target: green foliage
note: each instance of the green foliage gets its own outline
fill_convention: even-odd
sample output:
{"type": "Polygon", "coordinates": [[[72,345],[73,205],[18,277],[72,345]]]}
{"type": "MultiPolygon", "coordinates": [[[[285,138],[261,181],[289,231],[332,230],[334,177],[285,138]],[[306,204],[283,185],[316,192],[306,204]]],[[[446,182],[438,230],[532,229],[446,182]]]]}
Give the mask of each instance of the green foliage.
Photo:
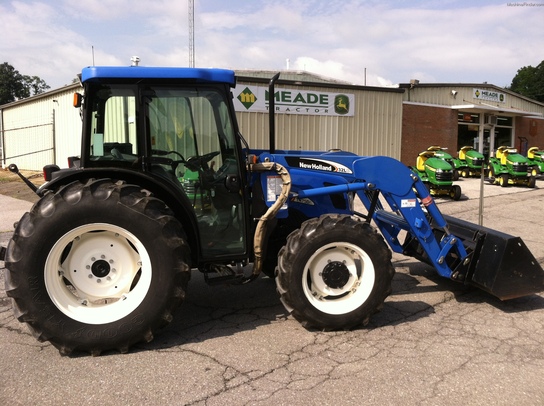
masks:
{"type": "Polygon", "coordinates": [[[520,94],[540,102],[544,102],[544,60],[537,67],[527,66],[520,68],[517,72],[516,76],[513,78],[512,83],[509,89],[520,94]]]}
{"type": "Polygon", "coordinates": [[[1,105],[38,94],[42,93],[50,88],[46,83],[46,82],[37,76],[22,75],[12,66],[9,63],[5,62],[0,65],[0,105],[1,105]]]}

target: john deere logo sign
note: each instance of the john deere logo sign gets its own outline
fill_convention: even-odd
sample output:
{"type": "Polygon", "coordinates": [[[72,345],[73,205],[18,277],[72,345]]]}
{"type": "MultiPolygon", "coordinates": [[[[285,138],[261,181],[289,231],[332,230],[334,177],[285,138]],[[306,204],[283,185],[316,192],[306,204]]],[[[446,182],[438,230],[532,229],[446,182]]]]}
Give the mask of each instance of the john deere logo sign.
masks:
{"type": "Polygon", "coordinates": [[[334,105],[335,111],[337,114],[344,115],[348,114],[350,110],[350,101],[348,96],[344,95],[337,95],[335,98],[334,105]]]}
{"type": "MultiPolygon", "coordinates": [[[[313,115],[344,116],[354,116],[354,94],[343,94],[314,91],[304,91],[292,89],[276,89],[274,96],[275,113],[313,115]]],[[[236,111],[249,112],[268,112],[270,95],[268,93],[268,88],[255,86],[240,86],[235,89],[235,105],[236,111]]]]}

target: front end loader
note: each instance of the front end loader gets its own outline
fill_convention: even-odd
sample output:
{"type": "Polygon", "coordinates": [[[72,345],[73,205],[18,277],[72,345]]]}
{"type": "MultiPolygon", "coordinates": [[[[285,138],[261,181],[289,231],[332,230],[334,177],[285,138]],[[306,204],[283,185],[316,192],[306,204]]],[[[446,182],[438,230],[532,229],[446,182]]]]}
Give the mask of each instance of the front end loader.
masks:
{"type": "MultiPolygon", "coordinates": [[[[270,141],[268,150],[251,149],[238,130],[231,91],[236,82],[234,72],[222,69],[93,66],[83,69],[81,79],[85,94],[73,98],[83,117],[82,148],[76,167],[63,169],[53,166],[44,167],[47,183],[35,190],[40,199],[19,221],[6,249],[0,251],[6,266],[6,294],[11,297],[15,315],[41,341],[50,341],[63,354],[81,351],[97,355],[109,350],[126,352],[137,342],[152,340],[155,333],[173,319],[173,312],[184,299],[192,271],[199,272],[209,284],[228,283],[248,285],[262,274],[275,278],[277,291],[285,308],[305,326],[322,330],[349,329],[366,325],[392,291],[393,268],[391,251],[416,258],[432,266],[440,276],[481,289],[505,300],[544,291],[544,270],[519,238],[442,215],[423,179],[398,160],[383,156],[361,156],[345,151],[278,150],[275,145],[274,97],[269,97],[270,141]],[[354,200],[362,201],[364,212],[355,211],[354,200]]],[[[270,81],[268,93],[274,95],[279,73],[270,81]]]]}

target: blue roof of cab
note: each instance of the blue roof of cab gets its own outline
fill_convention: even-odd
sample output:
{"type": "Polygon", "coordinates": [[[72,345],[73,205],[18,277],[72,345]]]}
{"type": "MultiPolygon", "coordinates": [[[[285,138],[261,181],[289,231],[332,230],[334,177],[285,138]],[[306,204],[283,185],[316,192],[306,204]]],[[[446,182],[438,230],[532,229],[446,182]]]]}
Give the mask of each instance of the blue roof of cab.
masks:
{"type": "Polygon", "coordinates": [[[236,81],[234,71],[225,69],[205,68],[167,67],[118,66],[91,66],[82,69],[82,73],[81,78],[82,82],[104,79],[165,79],[184,79],[216,83],[227,83],[233,87],[236,81]]]}

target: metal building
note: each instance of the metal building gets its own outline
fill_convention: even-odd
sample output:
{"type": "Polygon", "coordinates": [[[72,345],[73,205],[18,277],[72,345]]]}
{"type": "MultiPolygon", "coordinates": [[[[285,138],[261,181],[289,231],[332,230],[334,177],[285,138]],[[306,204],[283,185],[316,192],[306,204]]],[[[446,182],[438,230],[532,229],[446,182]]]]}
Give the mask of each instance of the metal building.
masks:
{"type": "Polygon", "coordinates": [[[81,122],[79,111],[72,106],[73,93],[81,88],[78,83],[8,104],[0,106],[0,158],[3,169],[15,162],[20,169],[41,170],[45,164],[55,163],[62,167],[67,167],[67,157],[80,154],[81,122]]]}
{"type": "Polygon", "coordinates": [[[544,148],[544,104],[503,88],[491,84],[449,83],[420,83],[415,79],[409,83],[401,84],[400,88],[405,89],[403,104],[403,141],[401,159],[406,165],[413,165],[419,152],[432,145],[447,147],[454,156],[462,146],[472,146],[487,157],[492,156],[500,145],[515,147],[523,156],[532,145],[544,148]]]}
{"type": "MultiPolygon", "coordinates": [[[[394,88],[356,86],[334,81],[324,82],[320,77],[301,72],[290,72],[286,74],[282,73],[276,85],[276,148],[281,149],[308,150],[322,150],[339,149],[356,153],[360,155],[385,155],[400,159],[402,128],[402,104],[403,90],[394,88]],[[307,98],[319,99],[323,95],[327,96],[329,104],[325,107],[317,102],[313,105],[309,105],[307,98]],[[283,100],[283,94],[288,94],[289,99],[283,100]],[[339,105],[346,108],[339,112],[339,105]],[[341,104],[344,99],[348,105],[341,104]],[[281,79],[285,76],[290,79],[281,79]]],[[[268,112],[266,108],[256,111],[242,107],[235,102],[238,120],[242,133],[252,147],[265,149],[269,147],[268,142],[269,127],[268,122],[268,112]]],[[[260,88],[263,95],[273,72],[263,74],[258,72],[262,77],[239,76],[237,86],[233,93],[235,101],[240,99],[242,91],[255,87],[260,88]]],[[[246,75],[252,72],[237,72],[246,75]]]]}
{"type": "MultiPolygon", "coordinates": [[[[276,149],[315,150],[341,149],[363,155],[386,155],[400,159],[401,151],[403,89],[375,87],[353,86],[343,82],[304,72],[283,70],[275,88],[278,98],[276,120],[276,149]]],[[[0,106],[0,161],[3,168],[15,162],[21,169],[41,170],[44,165],[54,163],[62,167],[68,167],[68,157],[80,154],[81,121],[78,110],[72,106],[73,93],[82,89],[78,83],[12,103],[0,106]]],[[[268,149],[269,131],[269,117],[265,102],[268,82],[276,72],[264,71],[237,71],[238,84],[233,93],[241,133],[252,148],[268,149]],[[248,97],[257,102],[248,103],[248,97]],[[249,89],[251,94],[245,93],[249,89]]]]}

